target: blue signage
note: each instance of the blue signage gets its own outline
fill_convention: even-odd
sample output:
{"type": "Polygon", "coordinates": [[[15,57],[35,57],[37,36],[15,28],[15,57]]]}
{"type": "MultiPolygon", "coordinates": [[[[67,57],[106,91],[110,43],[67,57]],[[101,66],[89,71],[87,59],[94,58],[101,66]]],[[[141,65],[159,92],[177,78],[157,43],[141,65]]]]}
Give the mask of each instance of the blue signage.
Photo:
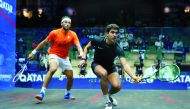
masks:
{"type": "MultiPolygon", "coordinates": [[[[176,80],[172,82],[162,82],[158,80],[148,79],[139,83],[132,83],[130,78],[123,78],[121,79],[122,83],[122,89],[131,89],[156,90],[189,90],[190,88],[190,75],[188,75],[189,72],[181,72],[181,73],[180,77],[176,80]]],[[[19,87],[24,87],[37,88],[41,88],[41,87],[46,75],[46,72],[42,71],[38,72],[38,71],[36,72],[26,73],[22,75],[16,86],[19,87]]],[[[100,80],[97,78],[75,78],[74,81],[73,88],[76,89],[99,89],[100,87],[100,80]]],[[[52,79],[48,87],[48,88],[59,89],[63,89],[65,88],[67,79],[63,76],[64,77],[56,78],[52,78],[52,79]]]]}
{"type": "Polygon", "coordinates": [[[0,89],[5,88],[5,89],[9,88],[14,87],[14,84],[11,79],[12,77],[15,73],[15,59],[16,39],[16,0],[0,0],[0,23],[1,21],[0,28],[0,89]]]}

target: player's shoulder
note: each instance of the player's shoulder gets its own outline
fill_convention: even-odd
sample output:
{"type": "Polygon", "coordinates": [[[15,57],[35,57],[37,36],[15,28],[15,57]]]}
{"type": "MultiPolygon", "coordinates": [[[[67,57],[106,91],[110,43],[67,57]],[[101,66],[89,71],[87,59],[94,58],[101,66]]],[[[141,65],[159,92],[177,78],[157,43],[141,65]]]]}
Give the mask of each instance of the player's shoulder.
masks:
{"type": "Polygon", "coordinates": [[[73,35],[77,35],[75,31],[71,30],[69,30],[69,33],[73,35]]]}
{"type": "Polygon", "coordinates": [[[105,39],[102,37],[95,36],[92,38],[90,38],[91,41],[100,42],[101,42],[105,39]]]}
{"type": "Polygon", "coordinates": [[[59,29],[54,29],[50,32],[53,33],[57,33],[62,30],[60,29],[62,28],[57,28],[59,29]]]}
{"type": "Polygon", "coordinates": [[[120,48],[120,44],[117,42],[116,41],[115,46],[120,48]]]}
{"type": "Polygon", "coordinates": [[[69,28],[69,32],[73,33],[77,33],[76,32],[70,29],[69,28]]]}
{"type": "Polygon", "coordinates": [[[122,51],[123,51],[123,50],[118,42],[115,44],[116,49],[118,49],[122,51]]]}

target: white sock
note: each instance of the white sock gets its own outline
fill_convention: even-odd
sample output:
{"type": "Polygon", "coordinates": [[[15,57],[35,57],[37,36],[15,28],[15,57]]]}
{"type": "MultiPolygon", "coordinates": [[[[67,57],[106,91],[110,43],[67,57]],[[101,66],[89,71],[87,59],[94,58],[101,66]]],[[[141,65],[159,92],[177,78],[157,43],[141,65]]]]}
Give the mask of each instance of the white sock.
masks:
{"type": "Polygon", "coordinates": [[[65,94],[70,93],[70,90],[66,90],[65,93],[65,94]]]}
{"type": "Polygon", "coordinates": [[[111,100],[115,99],[115,94],[111,94],[109,96],[113,99],[111,100]]]}
{"type": "Polygon", "coordinates": [[[107,94],[105,95],[103,95],[103,97],[106,103],[109,102],[110,102],[109,97],[109,95],[107,94]]]}
{"type": "Polygon", "coordinates": [[[42,87],[40,92],[43,92],[45,94],[46,87],[42,87]]]}

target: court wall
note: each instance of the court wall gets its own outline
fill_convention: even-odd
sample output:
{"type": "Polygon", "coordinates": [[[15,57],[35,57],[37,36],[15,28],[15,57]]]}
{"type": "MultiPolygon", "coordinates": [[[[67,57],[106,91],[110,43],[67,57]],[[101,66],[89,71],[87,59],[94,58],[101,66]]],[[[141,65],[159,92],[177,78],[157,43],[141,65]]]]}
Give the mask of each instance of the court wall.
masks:
{"type": "Polygon", "coordinates": [[[0,89],[6,89],[14,87],[14,83],[11,82],[11,79],[12,77],[15,73],[15,60],[16,54],[15,56],[16,44],[16,0],[0,0],[0,37],[0,89]]]}

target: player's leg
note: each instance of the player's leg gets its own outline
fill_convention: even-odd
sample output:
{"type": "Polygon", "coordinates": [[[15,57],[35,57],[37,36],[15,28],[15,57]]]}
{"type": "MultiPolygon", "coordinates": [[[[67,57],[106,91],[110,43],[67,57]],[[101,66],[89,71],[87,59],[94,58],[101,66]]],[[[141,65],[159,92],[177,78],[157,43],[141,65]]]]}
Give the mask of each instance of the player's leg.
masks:
{"type": "Polygon", "coordinates": [[[104,95],[108,94],[108,86],[107,73],[106,69],[102,67],[102,66],[95,63],[92,64],[92,69],[96,76],[100,78],[100,83],[103,94],[104,95]]]}
{"type": "Polygon", "coordinates": [[[50,63],[50,67],[48,71],[46,76],[45,77],[44,84],[43,82],[43,87],[47,87],[53,75],[56,71],[58,67],[57,62],[55,60],[51,60],[50,63]]]}
{"type": "Polygon", "coordinates": [[[116,106],[118,104],[116,98],[115,100],[114,94],[120,91],[121,87],[121,82],[119,76],[120,75],[116,72],[109,74],[108,77],[108,81],[109,81],[111,85],[111,89],[109,91],[109,96],[110,100],[113,104],[114,105],[116,106]]]}
{"type": "Polygon", "coordinates": [[[112,73],[108,75],[108,79],[111,85],[111,89],[109,90],[109,94],[114,94],[118,92],[119,90],[120,92],[121,87],[121,83],[119,75],[117,72],[113,72],[115,73],[112,73]]]}
{"type": "Polygon", "coordinates": [[[96,76],[100,78],[100,83],[103,94],[104,100],[105,100],[106,108],[107,109],[112,109],[112,104],[109,98],[108,91],[108,85],[107,74],[108,74],[106,69],[102,67],[102,66],[95,63],[92,63],[92,67],[91,65],[93,71],[95,74],[96,76]]]}
{"type": "Polygon", "coordinates": [[[46,76],[45,75],[45,80],[44,81],[41,89],[40,94],[39,94],[34,97],[38,100],[42,101],[45,95],[45,92],[46,88],[48,85],[53,75],[56,71],[58,67],[58,60],[57,62],[56,58],[52,58],[54,57],[50,58],[49,66],[50,64],[50,66],[46,76]]]}
{"type": "Polygon", "coordinates": [[[70,91],[72,87],[73,83],[73,71],[72,66],[70,62],[69,58],[65,58],[67,59],[61,59],[60,67],[62,68],[63,72],[63,73],[67,78],[66,91],[64,97],[66,99],[70,99],[74,100],[76,98],[72,96],[70,91]]]}
{"type": "Polygon", "coordinates": [[[65,72],[64,73],[67,78],[67,83],[66,87],[67,91],[70,91],[72,87],[73,83],[73,70],[65,70],[65,72]]]}
{"type": "Polygon", "coordinates": [[[73,70],[65,70],[65,72],[64,73],[67,78],[66,92],[65,93],[64,98],[67,99],[75,100],[76,98],[73,96],[72,96],[70,91],[72,87],[73,83],[73,70]]]}

